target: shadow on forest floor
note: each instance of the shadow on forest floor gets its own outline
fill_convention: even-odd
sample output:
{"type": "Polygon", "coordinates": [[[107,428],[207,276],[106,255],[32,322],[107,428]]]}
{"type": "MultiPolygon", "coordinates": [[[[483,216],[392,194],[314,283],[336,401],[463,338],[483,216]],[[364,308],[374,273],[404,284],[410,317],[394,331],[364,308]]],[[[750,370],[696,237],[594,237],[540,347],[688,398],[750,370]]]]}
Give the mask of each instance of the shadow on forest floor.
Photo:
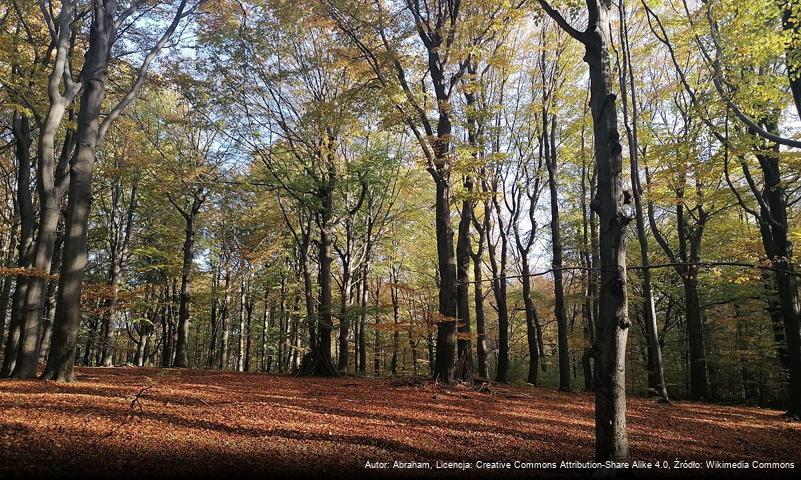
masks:
{"type": "MultiPolygon", "coordinates": [[[[80,368],[75,383],[0,380],[0,475],[160,475],[226,476],[257,473],[304,475],[312,471],[365,475],[365,461],[468,461],[591,461],[594,440],[593,399],[589,394],[570,394],[539,388],[493,385],[488,393],[456,387],[447,388],[429,383],[400,384],[389,380],[352,378],[306,379],[266,374],[130,368],[80,368]]],[[[801,464],[801,424],[785,421],[776,410],[680,402],[669,406],[637,397],[629,401],[628,418],[632,460],[665,460],[788,461],[801,464]]],[[[380,475],[416,475],[458,476],[460,470],[380,470],[380,475]]],[[[531,470],[481,470],[483,479],[490,473],[532,475],[531,470]]]]}

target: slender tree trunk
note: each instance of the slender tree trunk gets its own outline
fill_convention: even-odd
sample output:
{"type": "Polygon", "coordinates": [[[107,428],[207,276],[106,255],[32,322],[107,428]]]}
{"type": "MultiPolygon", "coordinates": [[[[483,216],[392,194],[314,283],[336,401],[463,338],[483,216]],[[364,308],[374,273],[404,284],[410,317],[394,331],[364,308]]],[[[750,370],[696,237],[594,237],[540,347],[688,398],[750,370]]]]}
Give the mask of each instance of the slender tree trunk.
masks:
{"type": "MultiPolygon", "coordinates": [[[[32,251],[34,218],[32,198],[30,187],[31,178],[31,166],[30,153],[31,137],[29,121],[27,116],[15,112],[12,127],[15,144],[15,151],[17,159],[17,188],[15,205],[19,219],[19,235],[16,245],[18,252],[17,267],[22,268],[30,267],[32,262],[32,251]]],[[[24,275],[17,275],[12,300],[11,320],[5,346],[5,356],[0,376],[9,376],[15,369],[19,348],[19,344],[24,321],[23,317],[27,286],[31,277],[24,275]]],[[[45,135],[44,131],[39,135],[45,135]]]]}
{"type": "MultiPolygon", "coordinates": [[[[453,383],[455,362],[457,305],[456,261],[453,244],[453,233],[450,221],[450,192],[448,180],[439,174],[435,176],[436,188],[435,211],[436,223],[436,235],[438,258],[438,266],[440,274],[439,299],[439,313],[441,317],[437,323],[436,356],[434,370],[434,376],[440,381],[446,383],[453,383]]],[[[438,128],[438,136],[450,135],[450,123],[448,120],[447,128],[441,125],[438,128]]]]}
{"type": "Polygon", "coordinates": [[[380,328],[380,321],[381,317],[380,312],[380,288],[381,284],[380,279],[376,279],[375,300],[375,317],[374,340],[373,357],[374,369],[374,375],[378,377],[380,373],[381,359],[380,328]]]}
{"type": "Polygon", "coordinates": [[[194,257],[194,240],[195,242],[194,212],[186,218],[185,237],[183,247],[182,269],[181,276],[181,287],[179,301],[179,312],[177,330],[176,349],[175,353],[176,359],[173,366],[180,368],[185,368],[189,366],[188,361],[188,334],[190,317],[191,293],[190,275],[194,257]]]}
{"type": "Polygon", "coordinates": [[[623,119],[628,141],[630,158],[630,172],[632,187],[632,195],[634,202],[637,234],[640,250],[640,265],[645,268],[640,270],[644,318],[648,349],[648,377],[649,395],[659,396],[663,401],[669,401],[668,394],[664,378],[664,368],[659,340],[655,306],[652,288],[651,273],[649,267],[650,259],[648,242],[646,234],[640,179],[639,161],[638,109],[635,80],[632,64],[625,5],[621,0],[618,6],[621,18],[620,35],[623,54],[624,66],[620,73],[621,92],[623,119]],[[631,98],[631,120],[629,120],[629,93],[631,98]]]}
{"type": "Polygon", "coordinates": [[[253,294],[249,283],[247,290],[247,292],[245,307],[246,318],[245,329],[245,344],[244,367],[244,371],[250,371],[250,365],[252,341],[252,325],[254,306],[253,294]]]}
{"type": "Polygon", "coordinates": [[[362,275],[359,286],[360,308],[359,322],[358,341],[358,356],[359,360],[358,371],[361,374],[366,374],[367,370],[366,328],[367,309],[367,305],[369,293],[368,280],[369,269],[368,262],[366,260],[362,269],[362,275]]]}
{"type": "MultiPolygon", "coordinates": [[[[763,193],[765,201],[760,212],[760,221],[764,247],[774,269],[777,291],[782,314],[787,353],[789,402],[788,407],[788,416],[801,418],[801,303],[799,299],[797,276],[793,272],[793,255],[790,226],[788,219],[785,188],[781,180],[778,144],[762,149],[757,155],[763,175],[764,187],[763,193]]],[[[770,131],[776,131],[776,123],[767,123],[766,127],[770,131]]]]}
{"type": "Polygon", "coordinates": [[[400,315],[399,292],[398,284],[399,280],[398,276],[398,272],[395,265],[392,265],[390,272],[391,277],[390,280],[390,292],[393,315],[393,322],[394,326],[393,331],[393,339],[392,356],[390,366],[391,375],[396,375],[398,370],[398,357],[400,345],[400,315]]]}
{"type": "Polygon", "coordinates": [[[466,382],[472,382],[473,376],[473,366],[472,343],[469,337],[471,330],[469,287],[470,283],[469,275],[471,247],[470,228],[472,221],[472,199],[468,197],[473,188],[473,180],[468,176],[465,180],[464,185],[468,198],[463,199],[458,230],[458,235],[456,247],[456,282],[457,307],[459,322],[457,332],[463,336],[458,339],[457,346],[458,357],[455,372],[456,379],[466,382]]]}
{"type": "Polygon", "coordinates": [[[590,215],[595,215],[588,211],[587,199],[588,181],[588,174],[584,151],[585,147],[585,135],[584,122],[582,122],[581,143],[581,156],[582,160],[581,179],[582,240],[582,250],[581,255],[582,265],[585,269],[581,271],[582,284],[585,292],[584,300],[582,304],[583,315],[585,320],[584,335],[586,344],[582,357],[582,362],[584,381],[584,391],[594,391],[595,375],[592,364],[594,353],[595,322],[593,302],[594,291],[593,286],[595,276],[594,251],[590,242],[592,231],[590,224],[590,215]]]}
{"type": "Polygon", "coordinates": [[[246,338],[246,317],[245,312],[246,292],[244,279],[242,279],[240,283],[239,321],[239,333],[237,359],[237,371],[241,372],[245,370],[245,360],[246,338]]]}
{"type": "Polygon", "coordinates": [[[611,78],[608,45],[611,40],[609,10],[611,3],[607,0],[590,1],[590,27],[586,33],[586,59],[589,66],[591,87],[591,108],[594,120],[594,143],[596,154],[598,183],[594,206],[598,214],[600,227],[599,243],[601,276],[599,298],[599,313],[596,329],[598,384],[596,390],[596,461],[628,459],[628,440],[626,428],[625,359],[627,337],[630,324],[627,314],[626,255],[625,230],[628,221],[624,205],[626,201],[623,189],[621,146],[619,140],[616,105],[611,78]]]}
{"type": "Polygon", "coordinates": [[[352,239],[353,235],[352,230],[352,222],[350,218],[345,219],[346,243],[345,250],[341,253],[342,265],[342,279],[340,301],[340,316],[338,369],[342,371],[347,371],[349,363],[349,344],[348,340],[350,329],[351,311],[350,313],[351,302],[352,280],[351,263],[352,239]]]}
{"type": "Polygon", "coordinates": [[[546,115],[543,117],[543,143],[549,181],[551,220],[552,248],[552,263],[554,282],[554,294],[555,298],[554,313],[556,319],[559,350],[559,389],[565,391],[571,391],[570,360],[568,346],[568,325],[565,308],[565,299],[563,281],[562,245],[558,193],[558,187],[556,175],[557,163],[555,136],[556,118],[551,116],[550,126],[546,115]]]}
{"type": "Polygon", "coordinates": [[[531,296],[531,290],[530,267],[526,251],[526,255],[521,255],[521,277],[522,289],[526,318],[526,329],[529,359],[529,366],[527,380],[528,384],[538,385],[538,376],[540,355],[537,331],[537,326],[539,322],[536,307],[531,296]]]}
{"type": "Polygon", "coordinates": [[[215,354],[219,324],[218,313],[219,315],[219,301],[218,297],[219,293],[220,273],[220,266],[212,263],[212,279],[211,294],[210,317],[210,332],[208,345],[206,366],[208,370],[214,366],[215,354]]]}
{"type": "Polygon", "coordinates": [[[482,265],[484,248],[486,236],[486,231],[475,219],[475,215],[473,215],[474,221],[474,226],[478,233],[476,252],[471,252],[471,257],[473,262],[474,282],[474,298],[476,318],[476,350],[478,371],[478,375],[484,379],[488,378],[486,339],[486,334],[484,308],[483,273],[482,265]]]}
{"type": "Polygon", "coordinates": [[[226,270],[224,285],[224,296],[221,314],[220,326],[221,332],[221,344],[219,364],[219,369],[224,370],[228,368],[229,346],[229,331],[230,329],[228,321],[231,301],[230,298],[230,281],[231,279],[230,268],[226,270]]]}
{"type": "MultiPolygon", "coordinates": [[[[492,287],[496,303],[498,318],[498,356],[496,374],[496,382],[508,382],[509,356],[509,321],[507,303],[506,266],[507,252],[507,241],[502,223],[500,219],[500,208],[495,201],[495,210],[500,224],[499,233],[499,241],[501,245],[500,259],[498,259],[494,247],[491,242],[488,249],[493,276],[492,281],[492,287]]],[[[486,208],[484,227],[489,240],[492,230],[490,219],[489,205],[486,208]]]]}

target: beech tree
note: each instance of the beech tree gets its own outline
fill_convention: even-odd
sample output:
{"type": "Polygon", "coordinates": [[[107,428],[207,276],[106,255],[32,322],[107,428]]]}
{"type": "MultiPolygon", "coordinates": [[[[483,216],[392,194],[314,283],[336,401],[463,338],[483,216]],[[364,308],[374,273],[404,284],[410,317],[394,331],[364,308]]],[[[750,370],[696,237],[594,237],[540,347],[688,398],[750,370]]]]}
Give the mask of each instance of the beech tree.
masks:
{"type": "Polygon", "coordinates": [[[599,313],[596,323],[595,347],[597,363],[596,410],[596,460],[625,460],[628,456],[628,439],[626,430],[625,349],[629,326],[627,294],[625,229],[630,220],[624,208],[630,199],[630,194],[623,189],[621,146],[617,120],[616,97],[613,90],[609,45],[611,41],[611,2],[606,0],[587,0],[587,27],[583,32],[576,29],[545,0],[538,0],[541,6],[569,35],[584,45],[586,52],[584,59],[590,70],[590,103],[593,116],[594,142],[598,183],[596,194],[590,205],[598,214],[600,225],[599,243],[601,276],[599,294],[599,313]]]}

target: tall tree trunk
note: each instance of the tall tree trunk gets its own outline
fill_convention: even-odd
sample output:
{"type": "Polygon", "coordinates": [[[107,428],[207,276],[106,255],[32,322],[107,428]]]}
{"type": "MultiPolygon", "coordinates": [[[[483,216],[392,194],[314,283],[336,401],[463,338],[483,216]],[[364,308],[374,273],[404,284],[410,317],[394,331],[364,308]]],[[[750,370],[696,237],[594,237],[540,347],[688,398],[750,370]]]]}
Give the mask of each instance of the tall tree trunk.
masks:
{"type": "Polygon", "coordinates": [[[359,316],[358,343],[358,372],[361,374],[366,374],[367,370],[366,326],[367,310],[367,305],[369,293],[368,280],[369,269],[368,262],[365,262],[362,268],[362,274],[359,285],[360,312],[359,316]]]}
{"type": "Polygon", "coordinates": [[[400,346],[400,314],[399,291],[398,284],[399,280],[397,267],[393,264],[390,269],[390,293],[393,315],[393,322],[394,326],[393,331],[393,339],[392,356],[390,366],[391,375],[396,375],[398,370],[398,357],[400,346]]]}
{"type": "Polygon", "coordinates": [[[610,72],[608,45],[611,40],[609,10],[610,0],[589,0],[590,22],[586,34],[586,59],[589,66],[591,86],[591,108],[594,120],[594,143],[596,154],[598,185],[594,201],[600,224],[599,244],[601,277],[599,296],[599,314],[596,326],[596,342],[598,365],[598,384],[596,390],[596,461],[628,459],[628,440],[626,426],[625,359],[627,335],[630,324],[627,314],[626,255],[625,230],[629,220],[625,212],[625,193],[623,189],[621,146],[619,140],[616,104],[610,72]]]}
{"type": "Polygon", "coordinates": [[[709,389],[707,377],[707,365],[703,337],[703,326],[701,318],[701,310],[698,290],[697,273],[694,268],[689,268],[690,272],[683,280],[686,306],[687,324],[687,334],[689,345],[690,377],[690,398],[694,400],[709,400],[709,389]]]}
{"type": "Polygon", "coordinates": [[[546,114],[543,119],[543,143],[549,182],[551,219],[552,249],[552,263],[554,282],[554,295],[555,299],[554,312],[557,324],[557,331],[559,351],[559,389],[565,391],[571,391],[570,360],[568,346],[568,325],[565,308],[565,299],[563,281],[562,241],[558,200],[558,187],[556,175],[557,161],[555,136],[556,120],[552,115],[550,123],[546,114]]]}
{"type": "MultiPolygon", "coordinates": [[[[31,163],[30,154],[31,136],[29,120],[26,115],[15,112],[12,125],[12,131],[15,143],[15,152],[17,159],[17,188],[15,205],[19,219],[19,234],[16,246],[18,251],[17,258],[17,267],[22,268],[30,267],[32,262],[32,251],[34,218],[32,198],[30,187],[31,179],[31,163]]],[[[19,348],[19,344],[24,321],[23,317],[27,286],[31,277],[24,275],[17,275],[15,288],[12,300],[12,309],[8,335],[6,340],[4,361],[0,375],[4,377],[9,376],[15,369],[19,348]]],[[[46,134],[42,132],[40,136],[46,134]]]]}
{"type": "Polygon", "coordinates": [[[521,277],[522,289],[526,318],[526,330],[529,358],[529,367],[527,377],[527,383],[534,385],[538,385],[538,376],[540,355],[537,325],[539,321],[536,308],[531,295],[531,282],[529,261],[527,255],[521,255],[521,277]]]}
{"type": "Polygon", "coordinates": [[[241,372],[245,371],[245,361],[246,339],[246,315],[245,311],[246,293],[244,277],[240,282],[240,296],[238,317],[239,319],[239,333],[237,357],[237,371],[241,372]]]}
{"type": "MultiPolygon", "coordinates": [[[[72,27],[76,5],[75,0],[64,0],[53,25],[51,42],[55,53],[47,85],[49,105],[39,132],[37,180],[40,213],[37,239],[34,246],[26,243],[25,267],[30,267],[36,274],[19,283],[15,301],[16,313],[12,310],[12,328],[8,346],[17,341],[18,345],[13,350],[7,348],[5,357],[14,356],[15,366],[4,364],[4,373],[20,378],[31,378],[35,376],[39,353],[40,309],[43,303],[52,257],[68,160],[72,152],[74,136],[68,129],[62,147],[61,156],[56,166],[56,140],[63,117],[81,86],[73,82],[69,69],[68,57],[72,49],[72,27]]],[[[23,231],[26,227],[26,218],[33,222],[32,205],[19,202],[23,231]],[[30,207],[30,213],[22,212],[30,207]]],[[[22,193],[29,197],[29,183],[22,183],[26,188],[18,188],[18,195],[22,193]]],[[[31,237],[20,236],[20,248],[31,237]]],[[[24,174],[29,182],[29,167],[24,174]]],[[[84,98],[89,89],[84,85],[84,98]]],[[[72,340],[73,355],[75,339],[72,340]]]]}
{"type": "Polygon", "coordinates": [[[649,395],[655,395],[667,402],[669,398],[664,378],[664,370],[658,332],[650,269],[649,268],[650,259],[648,242],[646,234],[638,160],[639,160],[638,109],[635,80],[632,64],[625,5],[622,0],[618,6],[621,20],[620,35],[623,54],[623,68],[620,73],[623,119],[628,141],[630,158],[630,172],[635,210],[636,231],[640,249],[640,263],[643,268],[639,272],[641,278],[644,318],[648,349],[648,379],[649,395]],[[631,98],[631,120],[629,120],[629,94],[631,98]]]}
{"type": "MultiPolygon", "coordinates": [[[[324,188],[320,196],[323,206],[319,214],[319,222],[320,232],[318,256],[319,260],[319,275],[318,279],[319,291],[319,310],[316,339],[312,336],[309,354],[305,355],[299,368],[298,375],[317,376],[337,376],[337,372],[331,357],[331,337],[333,329],[332,302],[332,248],[333,236],[331,218],[332,208],[331,189],[324,188]]],[[[307,310],[314,307],[307,305],[307,310]]]]}
{"type": "Polygon", "coordinates": [[[214,366],[215,354],[219,324],[219,289],[221,270],[220,265],[212,263],[212,278],[211,293],[210,316],[210,329],[206,365],[207,369],[211,369],[214,366]]]}
{"type": "MultiPolygon", "coordinates": [[[[438,266],[440,274],[439,297],[439,313],[441,317],[437,323],[436,354],[434,370],[434,376],[440,381],[446,383],[453,383],[455,362],[457,304],[456,261],[453,244],[453,233],[450,221],[450,191],[448,179],[437,173],[435,177],[436,187],[435,212],[436,222],[436,238],[438,257],[438,266]]],[[[440,123],[438,127],[438,137],[449,136],[451,129],[449,120],[443,121],[444,116],[440,116],[440,123]]],[[[447,150],[441,155],[444,157],[447,150]]]]}
{"type": "Polygon", "coordinates": [[[630,323],[627,315],[626,260],[625,229],[630,220],[625,213],[626,194],[623,189],[621,145],[617,119],[616,96],[613,92],[609,48],[611,41],[610,0],[587,0],[588,26],[584,32],[577,31],[555,10],[544,0],[539,0],[540,5],[572,36],[583,43],[585,50],[585,60],[589,68],[591,98],[590,102],[594,127],[594,142],[598,183],[597,192],[590,207],[598,213],[600,224],[600,264],[601,276],[599,302],[599,313],[596,324],[596,341],[598,380],[596,391],[596,461],[628,460],[628,440],[626,428],[625,360],[627,336],[630,323]]]}
{"type": "Polygon", "coordinates": [[[380,328],[380,321],[381,317],[380,310],[380,289],[381,283],[380,278],[376,279],[375,300],[374,298],[375,311],[374,345],[373,351],[374,375],[378,377],[380,373],[381,359],[380,328]]]}
{"type": "MultiPolygon", "coordinates": [[[[63,250],[51,351],[43,376],[44,380],[71,381],[73,377],[73,361],[80,322],[81,296],[85,268],[87,261],[87,234],[92,195],[91,187],[99,128],[100,109],[104,95],[108,69],[107,65],[114,20],[112,16],[106,14],[105,7],[96,6],[91,28],[89,45],[83,70],[83,90],[78,120],[76,150],[70,164],[69,191],[66,220],[66,235],[63,250]]],[[[31,302],[26,302],[26,310],[31,302]]]]}
{"type": "MultiPolygon", "coordinates": [[[[474,289],[474,300],[476,316],[476,351],[478,371],[478,375],[484,379],[488,378],[485,322],[484,307],[483,274],[483,255],[486,236],[486,232],[483,226],[475,219],[475,215],[473,215],[473,223],[478,235],[475,252],[471,251],[471,256],[473,263],[474,280],[475,284],[474,289]]],[[[485,216],[489,213],[485,211],[485,216]]]]}
{"type": "Polygon", "coordinates": [[[345,237],[346,245],[344,251],[341,252],[342,268],[342,278],[340,300],[339,356],[338,359],[338,369],[342,371],[347,371],[349,363],[349,344],[348,339],[350,331],[351,315],[350,306],[351,308],[352,278],[351,266],[352,254],[352,222],[350,218],[345,218],[345,237]]]}
{"type": "Polygon", "coordinates": [[[230,329],[228,321],[231,301],[230,298],[230,279],[231,281],[230,267],[225,272],[223,306],[222,304],[220,316],[221,342],[219,365],[219,369],[224,370],[228,368],[229,344],[229,331],[230,329]]]}
{"type": "MultiPolygon", "coordinates": [[[[787,410],[790,417],[801,418],[801,303],[799,299],[797,276],[793,272],[793,254],[790,227],[787,214],[786,194],[785,187],[782,182],[779,161],[779,145],[773,145],[761,149],[757,156],[762,171],[764,186],[759,219],[764,247],[774,269],[777,291],[782,314],[787,353],[789,402],[787,410]]],[[[777,131],[776,122],[765,122],[769,131],[777,131]]]]}
{"type": "Polygon", "coordinates": [[[470,304],[469,291],[470,282],[469,275],[471,247],[470,228],[472,221],[472,205],[473,201],[470,195],[473,189],[473,182],[470,176],[467,176],[464,183],[466,197],[462,202],[456,248],[456,282],[457,308],[459,321],[458,328],[458,333],[462,335],[458,340],[457,345],[458,358],[455,369],[455,376],[458,380],[470,383],[473,379],[473,365],[472,342],[469,336],[471,332],[470,304]]]}
{"type": "MultiPolygon", "coordinates": [[[[508,382],[509,356],[509,320],[507,304],[507,287],[506,274],[507,246],[508,242],[501,218],[500,208],[496,198],[493,203],[499,227],[499,241],[501,245],[500,259],[498,259],[493,245],[489,242],[488,249],[491,267],[493,275],[492,282],[492,287],[496,303],[498,318],[498,354],[496,374],[496,382],[508,382]]],[[[485,208],[484,228],[488,239],[491,237],[492,227],[490,219],[491,215],[488,204],[485,208]]]]}
{"type": "Polygon", "coordinates": [[[590,242],[590,236],[593,232],[590,225],[590,215],[595,215],[588,210],[587,199],[589,174],[585,158],[585,132],[584,121],[582,121],[581,142],[581,157],[582,161],[581,176],[581,200],[582,222],[582,250],[581,254],[582,266],[581,276],[585,294],[582,306],[584,321],[584,335],[586,344],[582,357],[582,362],[584,381],[584,390],[588,392],[594,390],[595,376],[592,364],[594,353],[595,321],[593,303],[594,290],[593,285],[595,276],[594,251],[590,242]]]}
{"type": "Polygon", "coordinates": [[[194,223],[195,219],[193,211],[186,219],[185,237],[183,247],[181,279],[181,287],[179,301],[179,312],[177,330],[176,348],[175,353],[176,357],[173,367],[184,368],[189,367],[188,360],[188,334],[190,317],[191,295],[191,287],[190,278],[194,255],[195,228],[194,223]]]}
{"type": "Polygon", "coordinates": [[[245,340],[244,371],[250,371],[250,365],[252,341],[252,324],[254,308],[254,304],[253,295],[251,290],[250,281],[248,283],[245,307],[246,316],[245,331],[245,340]]]}

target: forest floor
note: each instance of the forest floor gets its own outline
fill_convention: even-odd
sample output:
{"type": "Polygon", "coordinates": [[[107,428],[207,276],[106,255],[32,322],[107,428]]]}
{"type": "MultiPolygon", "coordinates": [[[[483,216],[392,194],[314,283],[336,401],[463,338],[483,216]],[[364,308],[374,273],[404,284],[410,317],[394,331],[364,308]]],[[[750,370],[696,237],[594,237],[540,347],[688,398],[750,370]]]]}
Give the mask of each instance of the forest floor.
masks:
{"type": "MultiPolygon", "coordinates": [[[[543,388],[490,385],[488,391],[437,385],[430,382],[344,377],[331,379],[297,378],[256,373],[229,373],[194,370],[123,368],[78,368],[76,382],[69,384],[35,381],[0,381],[0,477],[145,475],[149,477],[224,475],[231,478],[256,473],[305,475],[315,471],[379,476],[410,475],[455,477],[465,474],[457,469],[436,469],[436,461],[471,462],[473,477],[516,474],[531,476],[534,470],[477,470],[475,461],[587,461],[593,459],[593,396],[583,393],[565,393],[543,388]],[[390,462],[396,461],[430,462],[431,470],[366,470],[366,461],[390,462]]],[[[631,460],[653,461],[696,460],[791,462],[801,469],[801,423],[786,421],[777,410],[682,402],[666,405],[635,397],[629,401],[628,417],[631,460]]]]}

